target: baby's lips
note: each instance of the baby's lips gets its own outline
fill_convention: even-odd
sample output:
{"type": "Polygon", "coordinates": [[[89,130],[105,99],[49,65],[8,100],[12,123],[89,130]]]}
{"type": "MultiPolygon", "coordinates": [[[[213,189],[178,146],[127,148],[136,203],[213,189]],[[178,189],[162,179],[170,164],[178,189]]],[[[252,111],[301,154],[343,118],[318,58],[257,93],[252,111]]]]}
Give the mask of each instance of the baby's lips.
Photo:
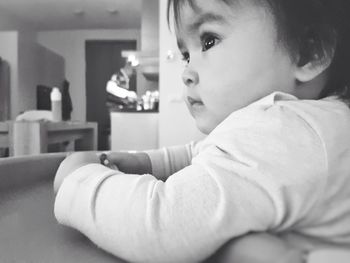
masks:
{"type": "Polygon", "coordinates": [[[201,100],[200,99],[196,99],[189,96],[187,96],[187,100],[191,106],[192,105],[193,105],[197,103],[203,104],[201,100]]]}

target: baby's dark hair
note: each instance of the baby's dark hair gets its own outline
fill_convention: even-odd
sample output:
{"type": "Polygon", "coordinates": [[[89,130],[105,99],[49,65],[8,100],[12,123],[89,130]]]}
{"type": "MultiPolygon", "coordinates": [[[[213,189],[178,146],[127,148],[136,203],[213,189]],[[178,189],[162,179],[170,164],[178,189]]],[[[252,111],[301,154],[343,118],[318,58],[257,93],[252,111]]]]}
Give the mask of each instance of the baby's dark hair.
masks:
{"type": "MultiPolygon", "coordinates": [[[[350,0],[267,0],[263,1],[259,0],[252,0],[259,4],[263,4],[270,9],[271,13],[274,15],[278,30],[278,36],[280,41],[287,49],[294,60],[298,57],[297,64],[302,65],[315,60],[320,61],[328,57],[334,57],[330,66],[330,76],[328,82],[319,96],[321,98],[332,95],[336,95],[345,100],[350,102],[350,14],[350,0]]],[[[197,9],[196,0],[168,0],[168,22],[169,22],[171,9],[173,13],[175,23],[179,24],[181,17],[181,8],[185,3],[195,10],[197,9]]],[[[229,5],[235,0],[210,0],[213,1],[221,1],[229,5]]]]}

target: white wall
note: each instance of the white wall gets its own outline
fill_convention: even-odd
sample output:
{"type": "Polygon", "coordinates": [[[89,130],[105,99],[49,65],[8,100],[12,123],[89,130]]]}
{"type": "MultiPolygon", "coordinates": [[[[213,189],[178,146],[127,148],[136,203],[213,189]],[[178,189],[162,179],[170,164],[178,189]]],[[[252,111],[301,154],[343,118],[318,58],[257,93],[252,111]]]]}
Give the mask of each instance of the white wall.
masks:
{"type": "Polygon", "coordinates": [[[0,10],[0,56],[9,63],[10,69],[10,90],[11,104],[10,115],[13,120],[21,111],[36,108],[36,86],[38,77],[37,68],[37,53],[36,32],[31,29],[30,24],[23,21],[17,17],[8,14],[0,10]]]}
{"type": "Polygon", "coordinates": [[[26,23],[17,17],[8,14],[2,10],[0,10],[0,31],[5,31],[3,30],[10,31],[22,29],[28,29],[29,27],[28,23],[26,23]]]}
{"type": "Polygon", "coordinates": [[[65,62],[64,58],[60,55],[45,47],[37,43],[37,56],[38,58],[36,67],[38,71],[38,77],[37,84],[40,84],[52,87],[56,86],[57,87],[62,87],[62,83],[65,78],[65,62]]]}
{"type": "MultiPolygon", "coordinates": [[[[54,55],[56,59],[58,59],[56,54],[54,54],[50,57],[50,61],[45,61],[45,55],[51,52],[36,44],[36,33],[32,31],[7,31],[5,32],[0,32],[0,56],[10,65],[10,116],[12,120],[21,112],[28,110],[36,109],[36,86],[39,84],[44,84],[48,85],[51,83],[42,82],[42,80],[49,79],[53,79],[52,75],[58,75],[56,71],[49,75],[44,72],[41,68],[47,68],[53,64],[57,64],[52,58],[54,55]]],[[[62,73],[57,84],[61,84],[64,76],[62,73]]],[[[64,67],[64,61],[63,63],[62,72],[64,67]]]]}
{"type": "MultiPolygon", "coordinates": [[[[160,0],[144,0],[142,4],[141,29],[141,51],[149,51],[153,52],[159,50],[159,4],[160,0]]],[[[152,81],[145,78],[142,74],[138,74],[138,78],[137,91],[138,95],[141,96],[148,90],[154,91],[159,89],[159,81],[152,81]]]]}
{"type": "Polygon", "coordinates": [[[36,36],[36,32],[24,31],[20,31],[18,34],[18,84],[17,89],[13,85],[12,92],[13,96],[15,96],[17,103],[13,117],[18,115],[20,112],[36,108],[36,86],[38,83],[38,67],[41,67],[38,64],[36,36]]]}
{"type": "Polygon", "coordinates": [[[14,118],[22,111],[35,108],[36,104],[36,95],[35,90],[36,80],[38,76],[37,71],[35,67],[36,63],[36,33],[31,28],[29,23],[27,23],[19,18],[0,10],[0,56],[8,62],[10,67],[10,88],[11,92],[10,115],[12,119],[14,118]]]}
{"type": "Polygon", "coordinates": [[[194,121],[190,115],[182,98],[184,85],[181,79],[181,75],[183,68],[180,56],[177,50],[176,38],[170,32],[168,28],[166,16],[166,1],[160,1],[160,78],[159,82],[160,94],[159,130],[159,145],[160,147],[187,143],[192,140],[197,140],[203,137],[203,136],[196,127],[194,121]],[[166,59],[168,51],[175,52],[175,57],[171,60],[166,59]]]}
{"type": "Polygon", "coordinates": [[[141,28],[141,50],[154,51],[159,49],[159,5],[160,0],[144,0],[142,4],[141,28]]]}
{"type": "Polygon", "coordinates": [[[18,84],[18,31],[9,31],[7,32],[0,32],[0,41],[1,45],[0,50],[0,56],[9,63],[10,69],[10,82],[11,92],[10,96],[11,100],[10,107],[10,113],[11,119],[17,111],[18,105],[19,104],[17,100],[18,96],[18,90],[17,92],[18,84]]]}
{"type": "Polygon", "coordinates": [[[38,32],[38,42],[42,45],[54,51],[64,57],[65,61],[65,71],[67,80],[70,82],[70,94],[72,99],[73,105],[72,119],[84,121],[86,120],[86,96],[85,73],[86,69],[85,52],[85,41],[90,40],[137,40],[137,47],[140,48],[140,30],[73,30],[71,31],[56,31],[38,32]]]}

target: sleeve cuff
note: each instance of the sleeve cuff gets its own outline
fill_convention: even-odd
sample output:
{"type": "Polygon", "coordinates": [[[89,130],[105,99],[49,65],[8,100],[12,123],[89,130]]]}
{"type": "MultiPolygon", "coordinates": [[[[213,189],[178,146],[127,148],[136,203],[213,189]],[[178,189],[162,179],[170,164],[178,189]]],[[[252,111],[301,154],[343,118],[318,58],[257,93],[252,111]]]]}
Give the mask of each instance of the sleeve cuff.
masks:
{"type": "Polygon", "coordinates": [[[167,159],[166,157],[167,153],[164,147],[163,149],[153,150],[149,150],[145,152],[149,157],[151,161],[152,171],[152,175],[161,180],[166,180],[166,178],[170,176],[170,168],[168,164],[167,166],[167,159]]]}
{"type": "Polygon", "coordinates": [[[75,228],[85,233],[90,229],[93,224],[94,217],[91,211],[94,211],[95,197],[96,191],[103,181],[116,174],[121,174],[121,171],[116,171],[99,164],[88,164],[77,169],[65,178],[56,196],[54,210],[55,216],[59,223],[75,228]],[[79,221],[79,225],[75,223],[79,221]]]}
{"type": "Polygon", "coordinates": [[[168,177],[191,164],[191,160],[193,155],[193,144],[186,144],[188,145],[174,146],[158,150],[154,150],[146,151],[151,161],[152,169],[152,174],[157,178],[165,181],[168,177]]]}

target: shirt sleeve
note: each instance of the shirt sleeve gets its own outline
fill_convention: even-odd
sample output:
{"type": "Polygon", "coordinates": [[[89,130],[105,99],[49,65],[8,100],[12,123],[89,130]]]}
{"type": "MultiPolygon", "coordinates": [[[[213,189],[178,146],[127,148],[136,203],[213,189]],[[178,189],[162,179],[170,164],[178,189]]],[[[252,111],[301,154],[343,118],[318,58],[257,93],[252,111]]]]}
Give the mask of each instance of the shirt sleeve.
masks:
{"type": "Polygon", "coordinates": [[[173,146],[155,150],[146,151],[151,161],[152,169],[152,173],[155,177],[164,181],[170,176],[180,170],[191,164],[191,160],[196,154],[196,147],[199,142],[191,142],[191,143],[184,145],[173,146]]]}
{"type": "Polygon", "coordinates": [[[229,240],[252,231],[278,231],[291,228],[306,215],[316,202],[324,184],[323,178],[325,165],[321,142],[310,127],[294,114],[280,107],[274,107],[269,110],[253,110],[252,112],[238,113],[232,116],[206,139],[197,155],[193,158],[192,163],[171,176],[164,182],[150,175],[134,175],[118,173],[98,164],[92,164],[79,168],[66,178],[58,192],[55,203],[55,216],[59,222],[77,229],[87,236],[100,247],[121,258],[134,262],[198,262],[204,260],[229,240]]]}

